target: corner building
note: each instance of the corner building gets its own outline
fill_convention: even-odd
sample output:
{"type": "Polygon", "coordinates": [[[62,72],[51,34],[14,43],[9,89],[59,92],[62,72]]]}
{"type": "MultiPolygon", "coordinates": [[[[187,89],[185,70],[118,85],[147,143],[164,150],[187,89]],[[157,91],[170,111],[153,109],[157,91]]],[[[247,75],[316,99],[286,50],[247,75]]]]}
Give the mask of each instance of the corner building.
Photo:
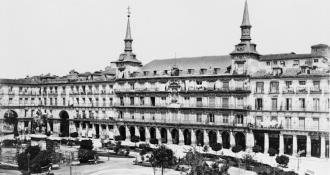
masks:
{"type": "Polygon", "coordinates": [[[311,46],[311,52],[306,54],[287,53],[262,55],[258,53],[256,44],[251,42],[251,27],[247,3],[244,8],[240,41],[229,55],[215,56],[192,57],[154,60],[144,65],[133,52],[130,19],[129,14],[124,42],[126,47],[118,60],[114,61],[102,71],[79,73],[73,70],[68,75],[61,77],[48,75],[29,77],[22,79],[2,79],[0,89],[0,129],[4,132],[12,127],[2,122],[5,115],[19,118],[18,130],[22,133],[32,131],[33,123],[43,116],[48,116],[46,127],[55,135],[66,136],[73,132],[78,132],[78,137],[112,139],[117,135],[121,135],[123,139],[128,140],[134,135],[139,136],[142,141],[184,145],[210,145],[214,143],[222,143],[225,149],[239,144],[245,149],[250,149],[255,145],[259,145],[266,154],[270,148],[276,149],[280,154],[308,156],[324,158],[329,158],[329,135],[328,131],[330,127],[329,116],[330,103],[329,92],[329,66],[330,46],[323,44],[311,46]]]}

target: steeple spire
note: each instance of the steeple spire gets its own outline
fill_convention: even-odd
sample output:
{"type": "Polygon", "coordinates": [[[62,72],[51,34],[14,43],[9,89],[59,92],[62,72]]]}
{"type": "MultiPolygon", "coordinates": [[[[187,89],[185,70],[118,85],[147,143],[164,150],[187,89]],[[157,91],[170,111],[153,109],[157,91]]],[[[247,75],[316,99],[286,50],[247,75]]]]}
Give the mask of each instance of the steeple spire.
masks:
{"type": "Polygon", "coordinates": [[[245,2],[245,4],[243,16],[243,18],[241,26],[251,26],[249,19],[249,15],[248,8],[247,0],[245,2]]]}
{"type": "Polygon", "coordinates": [[[124,51],[127,52],[131,52],[132,50],[132,44],[133,40],[131,36],[130,20],[130,14],[131,16],[130,7],[128,7],[127,10],[127,15],[128,13],[127,18],[128,16],[127,24],[126,33],[124,41],[125,43],[125,47],[124,51]]]}
{"type": "Polygon", "coordinates": [[[245,1],[245,5],[244,10],[242,23],[240,27],[241,29],[241,40],[242,42],[246,41],[250,41],[251,40],[250,31],[252,26],[251,26],[249,18],[248,5],[247,0],[245,1]]]}

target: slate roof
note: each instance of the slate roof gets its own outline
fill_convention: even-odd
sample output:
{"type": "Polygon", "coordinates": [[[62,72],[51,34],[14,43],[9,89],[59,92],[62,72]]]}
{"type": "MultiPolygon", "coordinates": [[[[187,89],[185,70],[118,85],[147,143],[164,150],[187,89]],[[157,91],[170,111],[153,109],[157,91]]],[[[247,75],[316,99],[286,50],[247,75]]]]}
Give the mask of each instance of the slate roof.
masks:
{"type": "Polygon", "coordinates": [[[261,55],[260,58],[261,61],[267,61],[276,60],[280,60],[297,59],[303,59],[314,58],[318,58],[323,57],[318,55],[312,54],[296,54],[292,52],[292,53],[273,54],[261,55]]]}
{"type": "Polygon", "coordinates": [[[231,65],[231,56],[229,55],[225,55],[221,56],[212,56],[190,57],[177,58],[165,59],[157,59],[150,62],[145,65],[141,68],[141,71],[159,71],[170,70],[175,66],[180,70],[185,70],[183,71],[190,69],[198,70],[203,69],[209,69],[220,68],[222,73],[222,71],[226,71],[227,67],[231,65]]]}

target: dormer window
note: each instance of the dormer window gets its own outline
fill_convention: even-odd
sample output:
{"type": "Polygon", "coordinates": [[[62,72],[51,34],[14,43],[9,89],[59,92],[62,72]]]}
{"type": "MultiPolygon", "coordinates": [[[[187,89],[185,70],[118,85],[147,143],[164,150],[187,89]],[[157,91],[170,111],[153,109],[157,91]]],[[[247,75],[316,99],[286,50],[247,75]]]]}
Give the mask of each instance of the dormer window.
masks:
{"type": "Polygon", "coordinates": [[[314,63],[318,63],[318,59],[314,59],[314,63]]]}
{"type": "Polygon", "coordinates": [[[201,70],[200,68],[200,74],[202,74],[202,75],[206,73],[207,69],[202,68],[201,70]]]}
{"type": "Polygon", "coordinates": [[[277,65],[277,61],[275,59],[273,62],[274,65],[277,65]]]}
{"type": "Polygon", "coordinates": [[[267,66],[270,66],[270,62],[268,60],[266,63],[267,66]]]}
{"type": "Polygon", "coordinates": [[[152,72],[154,73],[152,74],[157,75],[157,71],[156,70],[152,72]]]}
{"type": "Polygon", "coordinates": [[[193,74],[194,73],[194,69],[188,69],[188,74],[193,74]]]}
{"type": "Polygon", "coordinates": [[[196,81],[197,86],[198,85],[202,85],[202,81],[196,81]]]}
{"type": "Polygon", "coordinates": [[[143,74],[145,76],[149,75],[148,74],[148,71],[144,71],[143,74]]]}
{"type": "Polygon", "coordinates": [[[294,60],[293,66],[299,66],[299,60],[294,60]]]}
{"type": "Polygon", "coordinates": [[[280,61],[280,65],[285,66],[285,61],[280,61]]]}
{"type": "Polygon", "coordinates": [[[168,74],[168,70],[164,70],[164,74],[168,74]]]}
{"type": "Polygon", "coordinates": [[[306,81],[299,81],[299,85],[306,85],[306,81]]]}
{"type": "Polygon", "coordinates": [[[219,74],[220,72],[220,68],[214,68],[214,74],[219,74]]]}

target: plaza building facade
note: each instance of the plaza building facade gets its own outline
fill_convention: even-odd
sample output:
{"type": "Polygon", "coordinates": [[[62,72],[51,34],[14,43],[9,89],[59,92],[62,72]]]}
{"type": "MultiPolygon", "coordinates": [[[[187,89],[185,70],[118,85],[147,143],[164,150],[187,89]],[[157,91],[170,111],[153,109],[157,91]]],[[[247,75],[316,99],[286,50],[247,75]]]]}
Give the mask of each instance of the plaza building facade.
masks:
{"type": "Polygon", "coordinates": [[[330,84],[329,75],[329,65],[330,47],[324,44],[312,45],[310,53],[304,54],[291,53],[262,55],[257,52],[256,44],[251,42],[251,27],[247,3],[245,5],[241,27],[241,37],[240,41],[229,55],[193,57],[154,60],[144,65],[133,52],[130,22],[128,17],[124,52],[104,70],[93,72],[79,73],[73,70],[67,75],[62,77],[48,75],[29,77],[22,79],[0,79],[0,125],[1,132],[5,132],[13,127],[4,123],[4,116],[19,117],[18,130],[22,132],[31,132],[34,122],[40,120],[43,116],[47,117],[47,129],[55,135],[67,136],[76,131],[82,138],[93,138],[112,139],[119,134],[123,140],[128,140],[133,136],[139,136],[141,141],[185,145],[211,145],[215,143],[222,143],[224,148],[230,148],[238,144],[245,149],[249,149],[258,144],[266,154],[271,147],[281,154],[308,156],[324,158],[329,156],[329,111],[330,107],[329,88],[330,84]]]}

